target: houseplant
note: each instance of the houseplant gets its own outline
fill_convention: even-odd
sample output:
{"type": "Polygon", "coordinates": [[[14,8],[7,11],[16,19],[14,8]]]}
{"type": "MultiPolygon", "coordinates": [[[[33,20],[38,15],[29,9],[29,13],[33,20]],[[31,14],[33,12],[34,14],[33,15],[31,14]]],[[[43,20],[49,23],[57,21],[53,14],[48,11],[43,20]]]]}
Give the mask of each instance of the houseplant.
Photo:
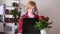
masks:
{"type": "Polygon", "coordinates": [[[13,21],[15,24],[16,26],[17,24],[17,23],[21,14],[21,12],[18,12],[17,9],[15,9],[12,11],[13,17],[13,21]]]}
{"type": "Polygon", "coordinates": [[[35,27],[36,27],[40,30],[41,34],[49,34],[47,32],[47,28],[51,28],[50,24],[52,24],[52,22],[49,22],[49,17],[41,16],[39,16],[39,20],[40,21],[36,22],[35,27]]]}

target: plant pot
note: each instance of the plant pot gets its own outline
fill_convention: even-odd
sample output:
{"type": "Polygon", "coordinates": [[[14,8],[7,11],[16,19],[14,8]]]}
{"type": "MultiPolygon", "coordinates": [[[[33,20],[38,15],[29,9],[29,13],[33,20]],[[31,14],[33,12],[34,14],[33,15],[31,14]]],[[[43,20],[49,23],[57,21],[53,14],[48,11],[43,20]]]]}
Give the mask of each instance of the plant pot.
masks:
{"type": "Polygon", "coordinates": [[[49,34],[49,28],[44,28],[46,29],[40,30],[41,34],[49,34]]]}

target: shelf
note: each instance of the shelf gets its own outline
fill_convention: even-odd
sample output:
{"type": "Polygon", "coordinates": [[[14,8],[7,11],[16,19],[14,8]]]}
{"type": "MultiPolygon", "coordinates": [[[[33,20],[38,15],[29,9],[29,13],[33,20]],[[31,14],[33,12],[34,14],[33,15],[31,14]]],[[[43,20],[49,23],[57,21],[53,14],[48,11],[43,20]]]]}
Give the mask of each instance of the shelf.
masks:
{"type": "Polygon", "coordinates": [[[11,10],[13,10],[17,7],[10,6],[6,6],[6,9],[11,10]]]}
{"type": "Polygon", "coordinates": [[[13,15],[6,14],[5,17],[6,18],[13,18],[13,15]]]}

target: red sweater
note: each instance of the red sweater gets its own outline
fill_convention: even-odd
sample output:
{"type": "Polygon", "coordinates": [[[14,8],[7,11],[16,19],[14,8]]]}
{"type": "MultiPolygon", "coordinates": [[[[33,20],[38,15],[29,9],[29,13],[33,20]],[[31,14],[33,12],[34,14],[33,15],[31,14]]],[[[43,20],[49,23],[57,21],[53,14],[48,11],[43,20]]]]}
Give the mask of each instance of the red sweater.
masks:
{"type": "MultiPolygon", "coordinates": [[[[29,18],[28,15],[28,13],[25,14],[21,16],[20,17],[18,24],[18,32],[21,33],[23,32],[22,28],[23,24],[23,18],[29,18]]],[[[33,13],[34,14],[34,18],[39,18],[39,16],[33,13]]]]}

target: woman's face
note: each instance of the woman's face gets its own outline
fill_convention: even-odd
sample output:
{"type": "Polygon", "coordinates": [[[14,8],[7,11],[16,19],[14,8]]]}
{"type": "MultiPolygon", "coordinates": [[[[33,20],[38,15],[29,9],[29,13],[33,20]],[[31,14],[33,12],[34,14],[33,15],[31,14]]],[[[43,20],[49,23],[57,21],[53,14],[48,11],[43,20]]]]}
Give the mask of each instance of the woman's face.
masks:
{"type": "Polygon", "coordinates": [[[35,7],[31,6],[32,7],[29,7],[27,11],[31,13],[34,13],[35,11],[35,7]]]}

